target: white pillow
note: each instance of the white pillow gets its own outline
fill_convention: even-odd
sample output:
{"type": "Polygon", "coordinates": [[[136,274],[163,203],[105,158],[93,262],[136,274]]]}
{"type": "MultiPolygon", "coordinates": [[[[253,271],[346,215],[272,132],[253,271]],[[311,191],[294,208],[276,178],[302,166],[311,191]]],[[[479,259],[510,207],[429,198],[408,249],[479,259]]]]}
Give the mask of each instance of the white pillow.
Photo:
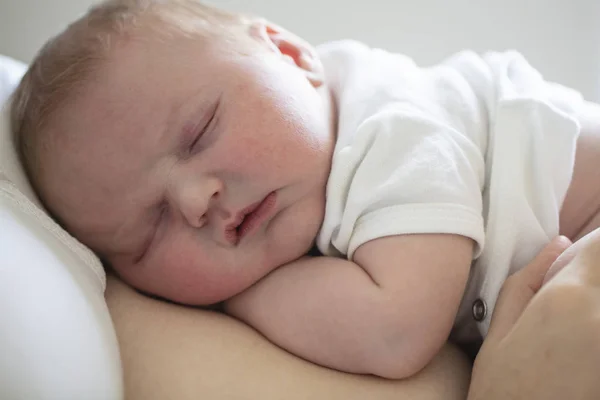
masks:
{"type": "MultiPolygon", "coordinates": [[[[0,103],[0,206],[0,313],[3,322],[0,331],[0,399],[95,399],[110,400],[123,398],[123,385],[117,340],[103,295],[105,287],[105,274],[97,257],[50,219],[43,210],[28,181],[16,154],[9,130],[8,117],[8,105],[0,103]]],[[[0,101],[7,99],[25,71],[26,65],[0,55],[0,101]]]]}
{"type": "Polygon", "coordinates": [[[0,105],[4,104],[6,100],[17,84],[26,70],[26,65],[18,61],[0,54],[0,105]]]}

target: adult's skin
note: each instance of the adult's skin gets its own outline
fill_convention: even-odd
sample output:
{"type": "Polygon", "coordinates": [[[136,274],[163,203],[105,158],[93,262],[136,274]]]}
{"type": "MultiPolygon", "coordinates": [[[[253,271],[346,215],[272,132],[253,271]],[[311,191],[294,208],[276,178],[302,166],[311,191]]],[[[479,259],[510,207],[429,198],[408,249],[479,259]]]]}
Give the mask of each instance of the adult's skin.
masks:
{"type": "Polygon", "coordinates": [[[159,301],[138,293],[114,276],[109,276],[106,297],[120,344],[127,400],[204,399],[293,400],[307,399],[348,400],[357,399],[392,400],[464,400],[467,393],[471,366],[462,353],[453,346],[447,345],[427,368],[409,380],[393,381],[377,377],[346,374],[321,367],[298,358],[275,346],[254,330],[226,315],[159,301]]]}
{"type": "Polygon", "coordinates": [[[565,238],[555,239],[531,264],[508,280],[503,287],[489,333],[475,362],[468,400],[542,400],[590,400],[600,398],[600,382],[598,376],[600,362],[600,228],[575,243],[553,263],[556,258],[571,243],[565,238]]]}
{"type": "Polygon", "coordinates": [[[295,357],[273,345],[252,329],[224,315],[157,301],[136,292],[114,277],[109,277],[106,296],[121,347],[127,399],[195,399],[199,397],[215,399],[354,399],[466,399],[468,389],[468,400],[570,399],[577,400],[600,398],[600,384],[596,374],[600,367],[600,243],[600,231],[594,231],[556,259],[571,243],[565,238],[556,239],[527,267],[507,281],[499,299],[490,332],[476,360],[470,389],[468,385],[470,365],[456,348],[447,345],[432,363],[416,377],[401,381],[391,381],[373,377],[344,374],[317,366],[295,357]],[[540,290],[544,276],[557,275],[540,290]]]}

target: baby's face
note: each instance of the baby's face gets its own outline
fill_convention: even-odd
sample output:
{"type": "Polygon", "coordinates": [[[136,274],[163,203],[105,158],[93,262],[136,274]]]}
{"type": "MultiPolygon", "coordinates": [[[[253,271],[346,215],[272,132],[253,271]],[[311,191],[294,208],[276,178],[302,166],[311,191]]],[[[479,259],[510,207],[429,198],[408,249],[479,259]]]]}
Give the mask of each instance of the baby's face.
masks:
{"type": "Polygon", "coordinates": [[[141,290],[175,301],[190,304],[211,304],[237,294],[277,267],[304,254],[312,244],[323,218],[326,185],[334,139],[324,91],[315,89],[298,68],[271,51],[243,55],[220,41],[184,40],[160,43],[149,41],[129,43],[116,50],[113,60],[97,74],[94,83],[66,108],[57,145],[60,149],[46,161],[50,182],[44,190],[49,207],[61,218],[69,230],[108,261],[123,279],[141,290]]]}

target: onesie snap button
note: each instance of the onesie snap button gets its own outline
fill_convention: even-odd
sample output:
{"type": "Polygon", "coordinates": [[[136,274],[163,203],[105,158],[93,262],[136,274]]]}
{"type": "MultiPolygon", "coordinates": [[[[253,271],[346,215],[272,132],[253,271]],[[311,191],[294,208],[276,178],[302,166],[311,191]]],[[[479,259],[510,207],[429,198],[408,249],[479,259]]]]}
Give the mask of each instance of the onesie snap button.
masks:
{"type": "Polygon", "coordinates": [[[472,314],[475,321],[480,322],[486,318],[487,314],[487,306],[485,302],[481,299],[476,299],[473,304],[472,309],[472,314]]]}

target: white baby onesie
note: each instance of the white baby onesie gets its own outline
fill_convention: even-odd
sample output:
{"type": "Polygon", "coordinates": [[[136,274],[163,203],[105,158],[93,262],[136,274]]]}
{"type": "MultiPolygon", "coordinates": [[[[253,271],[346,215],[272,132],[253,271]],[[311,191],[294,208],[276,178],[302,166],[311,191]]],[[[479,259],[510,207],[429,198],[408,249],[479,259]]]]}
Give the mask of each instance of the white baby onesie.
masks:
{"type": "Polygon", "coordinates": [[[326,214],[317,242],[320,251],[327,255],[352,258],[354,251],[369,240],[390,235],[424,233],[451,233],[471,237],[476,242],[469,282],[455,323],[454,337],[465,342],[485,335],[499,290],[507,276],[524,266],[558,233],[560,208],[572,176],[576,144],[580,127],[575,115],[583,100],[579,93],[559,85],[546,82],[517,52],[489,53],[481,57],[472,52],[462,52],[433,67],[421,68],[408,57],[368,47],[353,41],[327,43],[318,49],[339,108],[338,135],[327,190],[326,214]]]}

